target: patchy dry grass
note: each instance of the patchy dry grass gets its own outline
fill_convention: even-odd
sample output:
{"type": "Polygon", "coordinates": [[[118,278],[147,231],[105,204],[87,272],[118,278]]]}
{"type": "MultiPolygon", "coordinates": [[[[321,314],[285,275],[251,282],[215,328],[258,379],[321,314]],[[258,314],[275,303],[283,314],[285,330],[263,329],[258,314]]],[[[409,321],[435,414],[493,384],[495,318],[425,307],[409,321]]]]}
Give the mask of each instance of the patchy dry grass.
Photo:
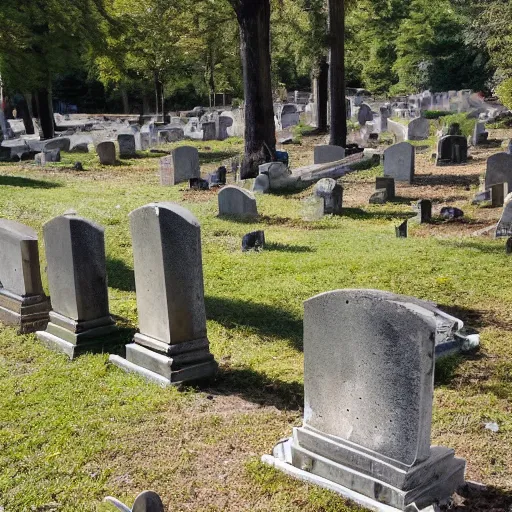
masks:
{"type": "MultiPolygon", "coordinates": [[[[500,210],[469,205],[485,167],[485,158],[499,147],[472,150],[473,160],[466,166],[436,168],[429,160],[429,152],[418,154],[415,185],[397,185],[397,201],[383,205],[367,205],[379,167],[344,177],[346,215],[308,223],[301,218],[301,200],[307,193],[257,197],[260,218],[246,223],[217,218],[216,193],[187,191],[185,186],[159,187],[157,155],[148,153],[114,167],[101,167],[93,155],[66,155],[61,164],[40,170],[29,164],[0,166],[0,215],[26,223],[41,233],[43,223],[71,208],[105,226],[111,310],[122,326],[124,342],[129,340],[137,325],[137,318],[128,212],[150,201],[176,201],[191,209],[201,222],[209,339],[221,370],[215,382],[202,389],[162,389],[107,364],[107,355],[86,355],[70,363],[64,356],[45,351],[33,335],[17,336],[11,328],[0,329],[0,504],[6,512],[31,510],[88,511],[109,509],[100,503],[105,494],[116,495],[130,502],[144,487],[159,491],[169,511],[261,511],[354,512],[359,509],[330,493],[286,477],[261,464],[258,458],[301,422],[303,400],[302,301],[319,292],[346,287],[380,288],[436,301],[482,332],[482,350],[476,356],[450,359],[437,368],[432,442],[451,446],[468,461],[467,477],[494,487],[486,493],[464,495],[455,510],[508,511],[512,489],[512,413],[512,277],[506,270],[511,263],[500,241],[470,236],[472,232],[499,219],[500,210]],[[434,213],[447,204],[462,208],[466,214],[464,221],[412,226],[409,239],[395,239],[393,226],[412,214],[411,202],[427,197],[434,201],[434,213]],[[264,229],[268,245],[261,253],[240,253],[241,235],[255,229],[264,229]],[[496,434],[483,427],[487,421],[498,422],[500,429],[496,434]],[[75,160],[82,160],[86,172],[70,171],[75,160]]],[[[206,173],[242,150],[242,142],[236,140],[223,143],[198,143],[206,173]]],[[[312,161],[312,146],[325,138],[304,133],[301,145],[285,146],[295,167],[312,161]]]]}

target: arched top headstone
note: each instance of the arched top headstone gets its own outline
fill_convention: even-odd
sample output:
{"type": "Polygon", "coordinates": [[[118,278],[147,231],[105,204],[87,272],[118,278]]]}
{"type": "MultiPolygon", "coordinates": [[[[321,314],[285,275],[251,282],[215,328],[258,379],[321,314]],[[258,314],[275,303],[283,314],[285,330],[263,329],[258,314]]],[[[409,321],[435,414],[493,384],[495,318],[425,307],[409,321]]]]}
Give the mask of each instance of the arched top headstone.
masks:
{"type": "Polygon", "coordinates": [[[256,200],[253,193],[239,187],[230,185],[222,188],[218,195],[219,215],[222,215],[254,216],[258,214],[257,209],[256,200]]]}

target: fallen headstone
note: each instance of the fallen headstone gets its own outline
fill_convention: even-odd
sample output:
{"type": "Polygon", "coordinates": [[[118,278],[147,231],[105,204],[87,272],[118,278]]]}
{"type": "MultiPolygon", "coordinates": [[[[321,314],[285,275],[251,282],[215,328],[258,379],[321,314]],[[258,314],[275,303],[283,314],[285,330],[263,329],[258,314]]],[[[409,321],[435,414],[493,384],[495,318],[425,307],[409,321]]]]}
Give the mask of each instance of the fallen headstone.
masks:
{"type": "Polygon", "coordinates": [[[342,215],[343,191],[343,187],[333,179],[329,178],[324,178],[319,180],[314,187],[314,195],[323,199],[324,203],[324,214],[342,215]]]}
{"type": "Polygon", "coordinates": [[[268,174],[270,190],[284,190],[296,187],[299,179],[291,174],[286,164],[282,162],[270,162],[259,166],[259,174],[268,174]]]}
{"type": "Polygon", "coordinates": [[[209,190],[209,181],[205,180],[201,178],[191,178],[189,181],[189,188],[193,190],[209,190]]]}
{"type": "Polygon", "coordinates": [[[387,189],[383,188],[379,189],[378,189],[370,196],[369,203],[370,204],[384,204],[386,203],[388,198],[388,194],[387,189]]]}
{"type": "Polygon", "coordinates": [[[491,201],[491,190],[484,190],[486,191],[479,192],[475,195],[472,201],[472,204],[478,204],[491,201]]]}
{"type": "Polygon", "coordinates": [[[461,218],[464,216],[464,212],[460,209],[455,207],[443,207],[440,212],[440,216],[445,219],[448,220],[452,220],[456,219],[461,218]]]}
{"type": "Polygon", "coordinates": [[[265,193],[269,191],[270,187],[270,182],[269,178],[267,174],[259,174],[255,179],[253,184],[252,191],[254,194],[259,193],[265,193]]]}
{"type": "Polygon", "coordinates": [[[314,164],[320,164],[333,162],[341,160],[345,158],[345,148],[340,146],[330,145],[316,145],[314,148],[314,164]]]}

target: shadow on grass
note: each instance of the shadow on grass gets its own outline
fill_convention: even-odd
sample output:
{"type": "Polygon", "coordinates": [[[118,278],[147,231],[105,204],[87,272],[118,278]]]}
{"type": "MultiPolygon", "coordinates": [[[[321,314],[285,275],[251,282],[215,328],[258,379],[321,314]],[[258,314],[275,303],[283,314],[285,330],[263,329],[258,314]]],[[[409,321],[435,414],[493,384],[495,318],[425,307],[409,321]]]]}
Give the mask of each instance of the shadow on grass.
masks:
{"type": "Polygon", "coordinates": [[[62,187],[62,184],[54,182],[49,181],[37,180],[29,178],[20,177],[14,176],[0,176],[0,186],[26,187],[27,188],[37,188],[48,189],[62,187]]]}
{"type": "Polygon", "coordinates": [[[239,153],[235,151],[227,152],[229,151],[213,151],[209,152],[199,151],[199,160],[201,164],[205,164],[220,161],[237,156],[239,153]]]}
{"type": "Polygon", "coordinates": [[[115,258],[107,258],[106,264],[108,279],[108,286],[124,291],[133,292],[135,291],[135,285],[134,270],[126,265],[125,261],[115,258]]]}
{"type": "Polygon", "coordinates": [[[381,211],[373,211],[369,212],[358,208],[342,208],[342,216],[357,220],[365,220],[379,218],[391,218],[410,219],[418,214],[414,212],[392,211],[387,210],[381,211]]]}
{"type": "Polygon", "coordinates": [[[247,328],[263,336],[286,339],[296,350],[302,351],[303,322],[301,318],[290,312],[274,306],[241,300],[222,297],[208,296],[205,299],[207,318],[221,324],[226,328],[247,328]]]}
{"type": "Polygon", "coordinates": [[[273,406],[280,410],[291,410],[302,411],[304,400],[304,390],[303,385],[297,382],[285,382],[278,379],[271,379],[253,370],[246,368],[234,368],[227,366],[221,366],[217,375],[213,386],[206,388],[200,388],[204,391],[213,395],[222,395],[226,396],[233,395],[239,396],[251,402],[264,406],[273,406]]]}
{"type": "Polygon", "coordinates": [[[286,252],[297,253],[314,252],[314,249],[308,246],[293,245],[277,243],[273,243],[266,243],[264,247],[265,251],[273,251],[286,252]]]}
{"type": "Polygon", "coordinates": [[[253,216],[221,215],[216,217],[221,220],[233,222],[241,224],[264,224],[270,226],[276,226],[306,229],[311,230],[336,229],[334,225],[320,224],[300,219],[293,219],[288,217],[270,216],[263,215],[253,216]]]}
{"type": "Polygon", "coordinates": [[[474,249],[487,254],[496,254],[498,255],[505,254],[505,240],[503,240],[503,245],[493,244],[489,243],[491,239],[488,241],[484,240],[480,241],[472,240],[468,240],[464,239],[459,241],[455,241],[439,239],[438,241],[439,245],[457,249],[474,249]]]}
{"type": "Polygon", "coordinates": [[[466,186],[479,185],[480,181],[480,176],[477,172],[473,174],[465,175],[450,174],[436,175],[416,175],[414,178],[414,182],[410,185],[414,187],[423,186],[466,186]]]}
{"type": "Polygon", "coordinates": [[[490,486],[489,487],[469,482],[456,492],[458,495],[464,498],[464,502],[459,505],[455,504],[448,509],[452,512],[479,512],[486,511],[490,512],[494,511],[498,512],[501,511],[505,512],[511,510],[512,504],[512,494],[510,491],[490,486]]]}

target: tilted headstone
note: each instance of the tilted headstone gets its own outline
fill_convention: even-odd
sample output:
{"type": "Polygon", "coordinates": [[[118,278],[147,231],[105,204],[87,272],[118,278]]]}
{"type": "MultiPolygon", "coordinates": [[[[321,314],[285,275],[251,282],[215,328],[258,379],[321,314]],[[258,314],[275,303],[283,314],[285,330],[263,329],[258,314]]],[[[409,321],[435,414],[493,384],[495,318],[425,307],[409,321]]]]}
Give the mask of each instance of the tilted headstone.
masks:
{"type": "Polygon", "coordinates": [[[507,237],[507,238],[512,236],[512,201],[505,203],[501,217],[497,225],[496,230],[495,237],[498,238],[507,237]]]}
{"type": "Polygon", "coordinates": [[[379,189],[378,189],[371,195],[369,200],[369,204],[384,204],[387,202],[388,198],[388,194],[387,189],[383,188],[379,189]]]}
{"type": "Polygon", "coordinates": [[[135,280],[140,333],[135,334],[133,342],[126,346],[126,359],[111,354],[110,361],[121,368],[138,373],[149,379],[165,385],[206,378],[214,374],[218,366],[210,353],[207,335],[201,251],[200,224],[191,212],[174,203],[162,202],[149,204],[130,212],[130,219],[134,260],[135,280]]]}
{"type": "Polygon", "coordinates": [[[376,187],[375,185],[376,190],[386,189],[387,193],[387,199],[391,201],[395,199],[395,183],[394,178],[388,177],[376,177],[376,187]]]}
{"type": "Polygon", "coordinates": [[[231,185],[222,188],[218,194],[218,199],[219,215],[254,216],[258,215],[255,196],[249,191],[236,186],[231,185]]]}
{"type": "Polygon", "coordinates": [[[216,135],[216,123],[212,121],[213,122],[203,122],[202,125],[203,137],[203,141],[215,140],[217,138],[216,135]]]}
{"type": "Polygon", "coordinates": [[[345,157],[345,148],[340,146],[330,145],[316,145],[314,148],[314,164],[318,164],[329,163],[344,159],[345,157]]]}
{"type": "Polygon", "coordinates": [[[252,187],[252,191],[254,194],[259,193],[265,193],[269,191],[270,187],[270,183],[269,176],[266,174],[259,174],[255,179],[252,187]]]}
{"type": "Polygon", "coordinates": [[[20,223],[5,219],[0,219],[0,321],[8,325],[18,326],[20,333],[32,332],[45,328],[48,322],[50,306],[49,298],[45,296],[42,286],[39,263],[38,240],[37,233],[32,229],[20,223]]]}
{"type": "Polygon", "coordinates": [[[432,201],[425,199],[419,200],[416,204],[416,209],[418,213],[417,218],[419,223],[429,223],[432,218],[432,201]]]}
{"type": "Polygon", "coordinates": [[[294,428],[292,437],[274,447],[274,456],[263,459],[290,473],[346,495],[375,510],[385,505],[404,511],[420,510],[447,499],[464,483],[465,461],[455,457],[452,449],[430,445],[434,380],[434,359],[437,322],[435,313],[416,299],[374,290],[338,290],[318,295],[306,301],[304,307],[304,418],[302,426],[294,428]]]}
{"type": "Polygon", "coordinates": [[[117,330],[109,311],[104,234],[104,228],[89,220],[73,215],[65,215],[54,218],[43,226],[48,278],[52,307],[50,314],[50,321],[46,330],[37,332],[38,338],[49,348],[67,354],[71,359],[80,353],[102,349],[113,341],[105,337],[117,330]]]}
{"type": "Polygon", "coordinates": [[[410,183],[413,181],[415,169],[415,154],[414,147],[407,142],[401,142],[401,143],[393,145],[384,151],[384,176],[391,177],[396,181],[400,181],[410,183]]]}
{"type": "Polygon", "coordinates": [[[323,199],[324,203],[324,214],[331,214],[340,215],[342,214],[343,192],[343,187],[331,178],[324,178],[319,180],[314,187],[314,195],[323,199]]]}
{"type": "Polygon", "coordinates": [[[508,194],[508,183],[501,183],[499,184],[495,184],[490,187],[491,195],[491,203],[492,207],[502,207],[504,204],[505,198],[508,194]]]}
{"type": "Polygon", "coordinates": [[[160,179],[161,185],[173,185],[188,181],[193,178],[200,178],[200,173],[199,154],[196,148],[188,146],[181,146],[174,149],[169,157],[160,158],[160,179]]]}
{"type": "Polygon", "coordinates": [[[115,165],[116,161],[116,151],[114,142],[109,141],[105,141],[98,144],[96,148],[97,153],[100,161],[100,164],[105,165],[115,165]]]}
{"type": "Polygon", "coordinates": [[[421,117],[411,120],[408,126],[408,140],[424,140],[429,138],[430,132],[430,124],[428,119],[421,117]]]}
{"type": "Polygon", "coordinates": [[[65,152],[69,152],[71,144],[71,140],[67,137],[59,137],[45,141],[44,142],[43,150],[47,150],[58,149],[65,152]]]}
{"type": "Polygon", "coordinates": [[[487,160],[487,164],[485,178],[485,189],[489,189],[493,185],[501,183],[508,183],[508,190],[512,190],[512,156],[504,152],[500,152],[491,156],[487,160]]]}
{"type": "Polygon", "coordinates": [[[120,158],[124,159],[127,158],[132,158],[136,156],[136,151],[135,136],[131,134],[119,134],[118,136],[119,152],[120,158]]]}
{"type": "Polygon", "coordinates": [[[406,219],[407,220],[403,221],[400,225],[395,227],[395,233],[397,238],[407,238],[408,236],[408,220],[406,219]]]}
{"type": "Polygon", "coordinates": [[[467,139],[463,136],[457,135],[448,135],[441,138],[438,143],[437,158],[437,166],[448,165],[463,164],[467,163],[468,149],[467,139]]]}

